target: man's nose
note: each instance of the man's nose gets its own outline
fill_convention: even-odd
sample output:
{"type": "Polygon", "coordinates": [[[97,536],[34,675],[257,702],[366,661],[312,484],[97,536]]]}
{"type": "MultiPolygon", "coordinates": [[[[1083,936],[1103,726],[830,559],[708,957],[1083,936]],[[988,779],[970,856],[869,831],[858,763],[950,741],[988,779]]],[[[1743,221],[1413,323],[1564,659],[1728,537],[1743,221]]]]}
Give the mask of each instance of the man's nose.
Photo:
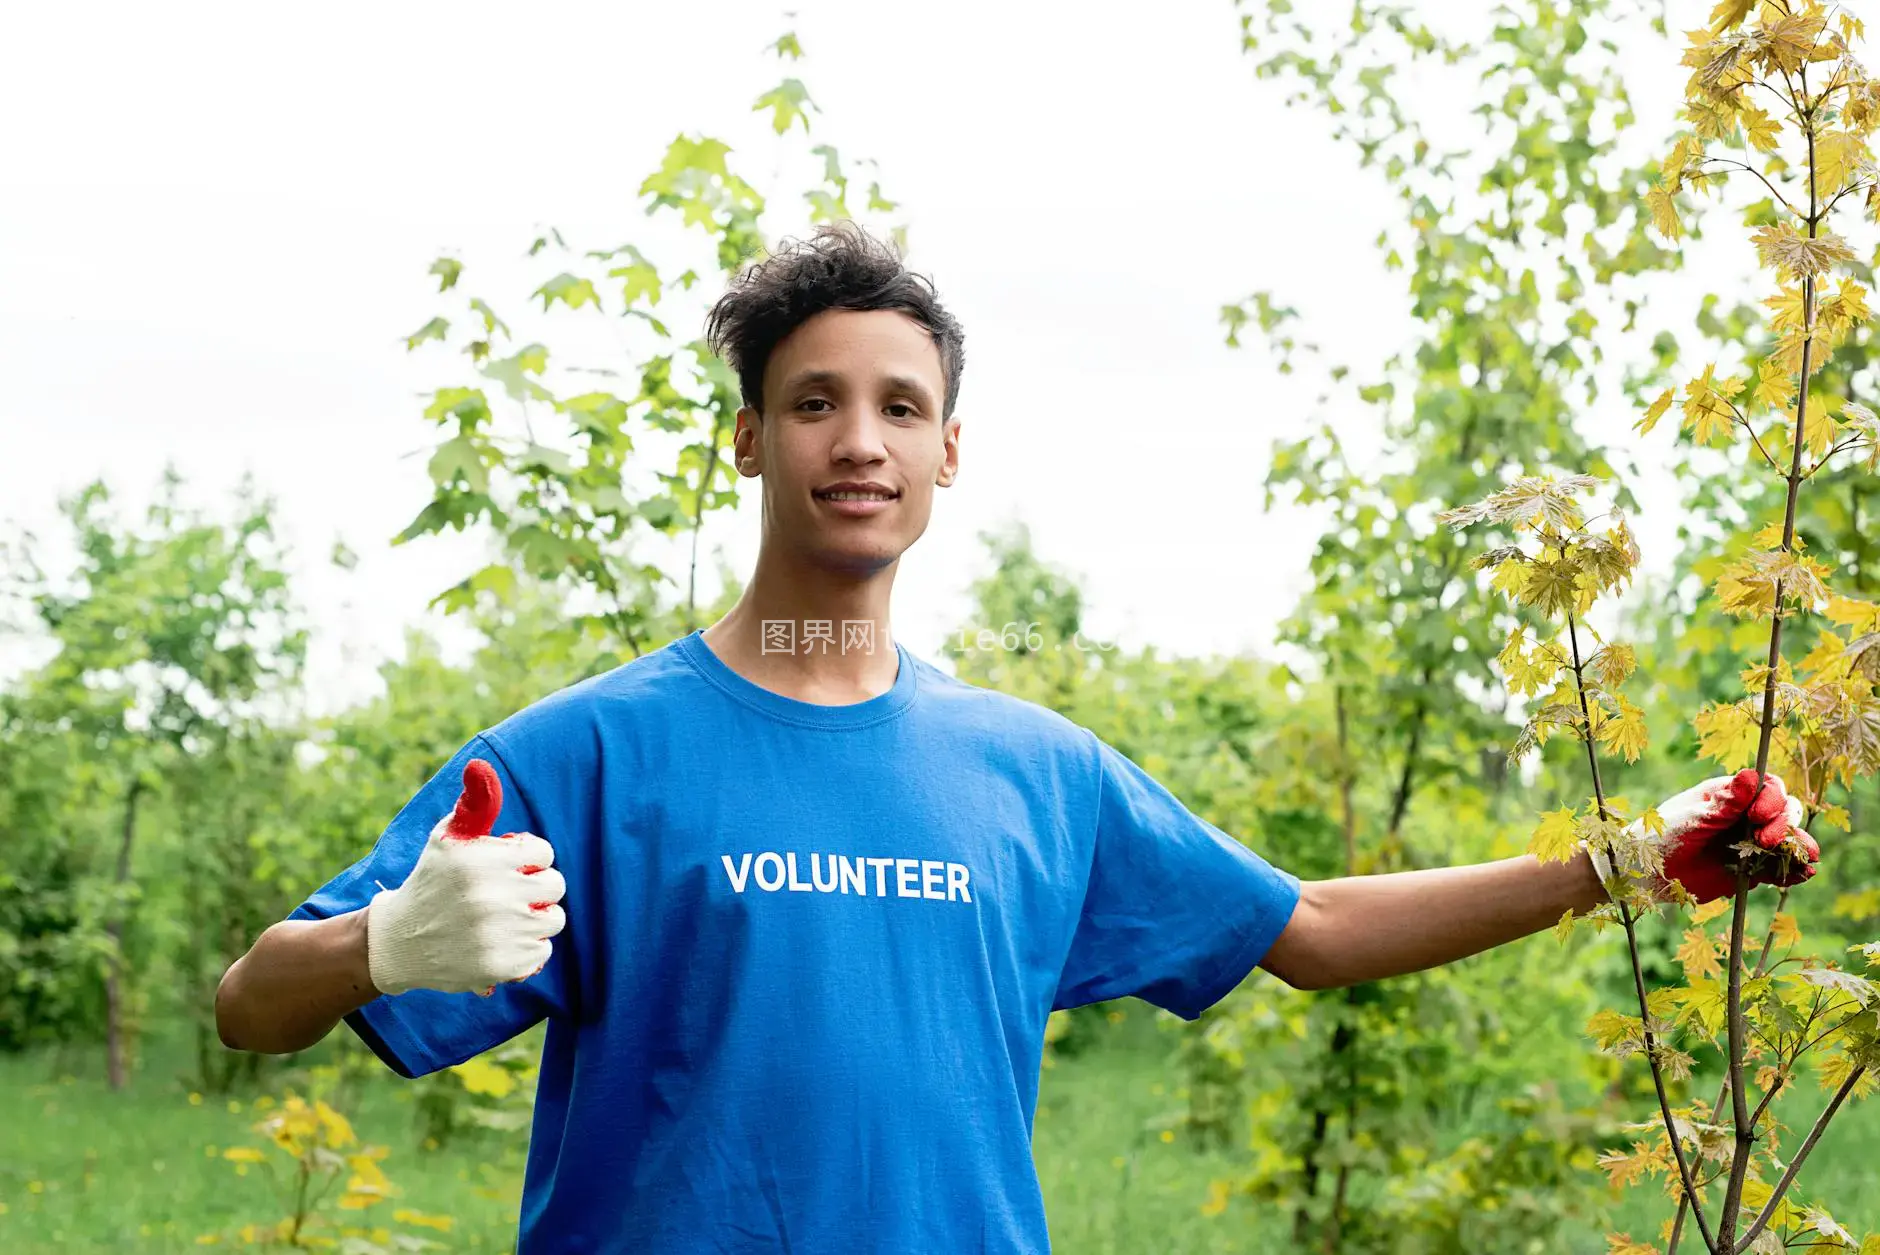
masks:
{"type": "Polygon", "coordinates": [[[886,459],[886,446],[878,420],[872,415],[863,414],[844,418],[831,454],[838,460],[854,462],[877,462],[886,459]]]}

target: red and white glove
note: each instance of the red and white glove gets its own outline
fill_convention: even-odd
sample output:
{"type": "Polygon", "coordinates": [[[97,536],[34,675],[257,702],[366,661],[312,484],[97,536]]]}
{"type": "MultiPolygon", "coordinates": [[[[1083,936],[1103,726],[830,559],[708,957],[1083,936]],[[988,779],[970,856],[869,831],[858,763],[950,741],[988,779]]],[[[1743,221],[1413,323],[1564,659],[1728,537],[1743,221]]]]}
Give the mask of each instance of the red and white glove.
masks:
{"type": "MultiPolygon", "coordinates": [[[[1675,897],[1669,883],[1675,881],[1699,904],[1734,895],[1738,862],[1746,867],[1751,885],[1793,886],[1815,875],[1820,854],[1816,841],[1800,827],[1804,812],[1801,801],[1788,795],[1781,779],[1772,773],[1760,778],[1754,769],[1745,769],[1732,776],[1711,778],[1666,800],[1656,807],[1665,831],[1655,838],[1646,833],[1641,819],[1627,827],[1624,839],[1614,843],[1618,871],[1645,883],[1654,898],[1661,901],[1675,897]]],[[[1587,847],[1603,885],[1613,878],[1613,866],[1603,849],[1587,847]]]]}
{"type": "Polygon", "coordinates": [[[401,886],[374,894],[367,911],[367,949],[371,981],[382,994],[395,994],[414,989],[490,994],[498,983],[525,979],[543,968],[553,950],[550,939],[565,927],[564,877],[552,867],[553,851],[547,840],[529,833],[490,835],[503,798],[499,779],[488,761],[473,758],[465,766],[462,791],[452,812],[435,824],[412,872],[401,886]]]}

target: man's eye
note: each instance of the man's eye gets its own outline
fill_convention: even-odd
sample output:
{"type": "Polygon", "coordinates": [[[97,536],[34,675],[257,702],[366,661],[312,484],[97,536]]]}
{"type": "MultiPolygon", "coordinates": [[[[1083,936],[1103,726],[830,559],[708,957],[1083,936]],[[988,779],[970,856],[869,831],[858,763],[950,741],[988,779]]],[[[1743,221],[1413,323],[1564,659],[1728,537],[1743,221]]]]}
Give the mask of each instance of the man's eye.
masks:
{"type": "Polygon", "coordinates": [[[900,410],[906,412],[901,415],[897,415],[897,417],[915,417],[917,416],[912,406],[902,403],[892,403],[888,408],[891,410],[900,410]]]}
{"type": "Polygon", "coordinates": [[[799,404],[799,409],[807,409],[814,405],[826,405],[830,403],[821,398],[809,398],[799,404]]]}

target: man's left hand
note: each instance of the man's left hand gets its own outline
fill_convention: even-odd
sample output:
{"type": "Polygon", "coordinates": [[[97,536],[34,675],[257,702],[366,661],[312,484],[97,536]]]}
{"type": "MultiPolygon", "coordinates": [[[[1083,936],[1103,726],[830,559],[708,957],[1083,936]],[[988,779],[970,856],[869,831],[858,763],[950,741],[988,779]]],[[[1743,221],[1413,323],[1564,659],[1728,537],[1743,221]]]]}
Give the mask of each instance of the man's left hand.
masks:
{"type": "MultiPolygon", "coordinates": [[[[1820,853],[1817,843],[1801,826],[1804,813],[1801,801],[1789,795],[1780,777],[1746,768],[1735,775],[1709,779],[1660,803],[1656,809],[1665,829],[1654,841],[1663,864],[1662,876],[1648,869],[1636,850],[1620,849],[1620,867],[1648,880],[1653,896],[1661,901],[1676,896],[1669,884],[1676,881],[1699,904],[1734,895],[1739,867],[1747,872],[1749,885],[1795,886],[1816,874],[1820,853]]],[[[1636,841],[1643,836],[1643,821],[1634,821],[1626,833],[1636,841]]],[[[1604,858],[1596,853],[1594,861],[1605,879],[1604,858]]]]}

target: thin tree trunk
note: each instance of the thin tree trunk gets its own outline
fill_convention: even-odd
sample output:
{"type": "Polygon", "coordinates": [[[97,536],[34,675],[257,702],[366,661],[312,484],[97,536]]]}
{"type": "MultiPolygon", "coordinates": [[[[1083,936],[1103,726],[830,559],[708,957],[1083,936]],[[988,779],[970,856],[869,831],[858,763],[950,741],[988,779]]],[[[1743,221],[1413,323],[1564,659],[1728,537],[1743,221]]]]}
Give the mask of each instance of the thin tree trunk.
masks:
{"type": "Polygon", "coordinates": [[[684,621],[688,630],[697,628],[697,576],[700,541],[707,498],[719,459],[722,446],[720,436],[724,426],[722,413],[714,414],[714,420],[710,451],[701,477],[697,506],[693,522],[688,567],[687,591],[684,621]]]}
{"type": "Polygon", "coordinates": [[[1297,1248],[1306,1246],[1311,1229],[1310,1200],[1316,1197],[1319,1175],[1318,1155],[1324,1143],[1331,1113],[1323,1107],[1313,1112],[1313,1129],[1302,1158],[1303,1192],[1295,1213],[1293,1229],[1293,1244],[1297,1248]]]}
{"type": "Polygon", "coordinates": [[[1353,796],[1354,783],[1348,748],[1348,723],[1344,688],[1342,684],[1334,687],[1337,740],[1340,755],[1338,765],[1342,831],[1344,844],[1345,874],[1349,876],[1355,873],[1357,861],[1356,842],[1356,820],[1353,796]]]}
{"type": "MultiPolygon", "coordinates": [[[[1399,782],[1394,796],[1384,844],[1387,851],[1395,851],[1400,841],[1400,834],[1414,788],[1415,770],[1419,755],[1422,732],[1427,719],[1427,706],[1420,698],[1413,715],[1410,737],[1399,782]]],[[[1427,665],[1421,675],[1420,687],[1426,690],[1432,681],[1434,668],[1427,665]]]]}
{"type": "Polygon", "coordinates": [[[144,790],[143,780],[134,779],[127,793],[114,885],[121,899],[105,929],[109,944],[106,979],[107,1043],[107,1069],[109,1086],[114,1091],[122,1091],[127,1081],[127,1040],[125,979],[122,940],[128,908],[121,900],[129,884],[138,805],[144,790]]]}

